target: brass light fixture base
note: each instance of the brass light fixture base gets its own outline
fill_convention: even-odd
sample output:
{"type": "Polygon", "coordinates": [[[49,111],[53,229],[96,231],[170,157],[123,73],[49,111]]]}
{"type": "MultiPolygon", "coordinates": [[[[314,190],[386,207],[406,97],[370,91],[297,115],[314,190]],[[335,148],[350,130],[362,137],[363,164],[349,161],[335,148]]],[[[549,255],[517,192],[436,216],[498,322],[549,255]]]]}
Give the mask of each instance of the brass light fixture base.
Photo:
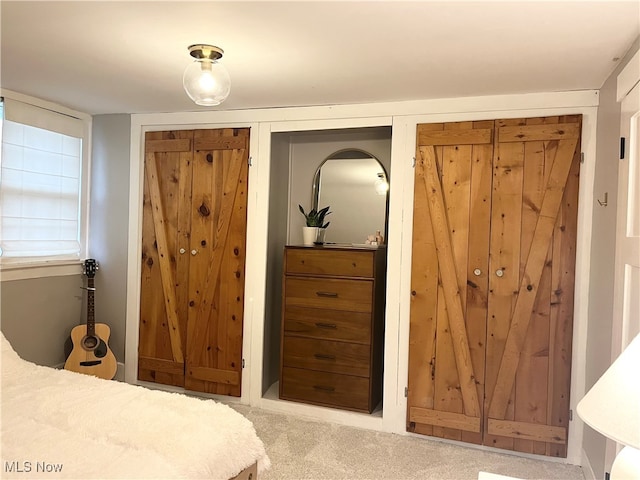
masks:
{"type": "Polygon", "coordinates": [[[208,59],[212,61],[222,58],[224,51],[220,48],[215,46],[204,44],[195,44],[188,47],[189,52],[191,56],[197,59],[208,59]]]}

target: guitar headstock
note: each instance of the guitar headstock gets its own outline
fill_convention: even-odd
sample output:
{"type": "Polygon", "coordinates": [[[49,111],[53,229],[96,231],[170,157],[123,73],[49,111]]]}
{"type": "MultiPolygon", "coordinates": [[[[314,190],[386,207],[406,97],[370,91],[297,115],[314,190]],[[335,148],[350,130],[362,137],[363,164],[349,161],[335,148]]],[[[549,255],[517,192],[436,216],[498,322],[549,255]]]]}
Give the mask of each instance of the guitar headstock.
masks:
{"type": "Polygon", "coordinates": [[[89,278],[93,278],[95,275],[97,268],[98,270],[98,265],[96,260],[94,259],[86,259],[84,263],[84,274],[89,278]]]}

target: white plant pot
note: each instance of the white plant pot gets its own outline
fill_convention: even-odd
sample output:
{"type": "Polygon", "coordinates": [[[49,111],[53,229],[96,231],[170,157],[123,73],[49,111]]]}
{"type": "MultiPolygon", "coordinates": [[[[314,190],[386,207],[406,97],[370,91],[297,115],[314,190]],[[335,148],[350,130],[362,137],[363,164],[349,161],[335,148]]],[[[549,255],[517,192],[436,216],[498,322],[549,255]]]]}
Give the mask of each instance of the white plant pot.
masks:
{"type": "Polygon", "coordinates": [[[304,226],[303,229],[303,244],[306,245],[313,245],[317,238],[319,228],[317,227],[312,227],[304,226]]]}

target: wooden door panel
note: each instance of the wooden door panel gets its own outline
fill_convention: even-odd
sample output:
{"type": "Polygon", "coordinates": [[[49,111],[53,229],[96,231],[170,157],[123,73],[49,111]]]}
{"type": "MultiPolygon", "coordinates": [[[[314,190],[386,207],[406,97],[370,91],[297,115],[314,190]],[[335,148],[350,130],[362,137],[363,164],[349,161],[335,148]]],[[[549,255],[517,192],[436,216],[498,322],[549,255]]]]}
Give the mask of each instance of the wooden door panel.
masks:
{"type": "Polygon", "coordinates": [[[484,327],[478,329],[467,324],[465,315],[470,300],[477,320],[477,305],[486,302],[486,269],[468,286],[469,257],[480,264],[472,269],[482,268],[484,262],[477,262],[478,249],[485,245],[484,264],[488,255],[488,206],[471,206],[472,199],[489,204],[491,143],[493,122],[466,122],[454,124],[419,125],[418,138],[431,144],[419,145],[416,172],[415,195],[427,204],[425,209],[417,200],[414,212],[414,246],[420,245],[420,254],[415,247],[412,271],[412,290],[410,368],[429,362],[428,372],[412,372],[409,382],[408,430],[453,439],[480,442],[480,400],[483,394],[484,327]],[[480,215],[485,211],[485,237],[480,229],[470,226],[470,211],[480,215]],[[478,234],[478,244],[470,249],[470,234],[478,234]],[[418,335],[429,347],[427,356],[422,350],[418,335]],[[471,357],[471,344],[481,346],[481,353],[474,347],[475,355],[471,357]],[[479,145],[455,143],[461,141],[479,141],[479,145]],[[489,163],[482,162],[488,155],[489,163]]]}
{"type": "Polygon", "coordinates": [[[186,388],[211,393],[240,396],[242,360],[242,329],[243,319],[246,221],[249,129],[196,130],[192,191],[191,252],[196,252],[191,258],[191,270],[189,292],[189,316],[187,336],[187,369],[186,388]]]}
{"type": "MultiPolygon", "coordinates": [[[[487,362],[487,375],[495,379],[495,388],[487,388],[488,421],[496,420],[487,431],[485,442],[515,450],[566,457],[566,431],[561,436],[555,427],[566,428],[570,366],[570,355],[561,359],[557,356],[567,354],[566,342],[561,347],[562,353],[555,351],[557,329],[571,332],[573,295],[573,275],[575,260],[575,241],[568,251],[559,252],[553,245],[558,242],[567,244],[564,232],[571,229],[567,235],[575,240],[577,210],[577,169],[579,165],[579,117],[521,120],[522,124],[516,127],[506,126],[515,134],[503,135],[502,128],[498,128],[498,138],[507,142],[497,144],[501,155],[513,145],[522,145],[523,161],[522,205],[520,235],[520,254],[510,256],[510,262],[517,258],[520,265],[512,315],[503,325],[508,326],[508,333],[501,346],[495,342],[488,342],[487,358],[500,359],[497,371],[495,362],[487,362]],[[567,400],[555,396],[550,382],[556,373],[566,384],[562,387],[558,386],[567,400]],[[568,265],[570,273],[561,285],[553,279],[553,271],[558,268],[566,274],[568,265]],[[554,433],[550,436],[538,435],[522,436],[524,430],[544,431],[545,426],[554,433]],[[502,420],[516,422],[516,430],[495,428],[496,424],[506,425],[502,420]],[[554,309],[560,309],[566,312],[562,320],[554,320],[554,309]],[[563,211],[573,219],[569,225],[559,212],[563,211]],[[564,299],[557,299],[558,292],[572,291],[564,299]],[[560,415],[555,419],[551,411],[560,415]],[[523,142],[513,140],[522,137],[523,142]],[[564,408],[564,414],[557,409],[564,408]]],[[[493,302],[500,299],[489,296],[489,313],[491,319],[498,307],[493,302]]],[[[495,292],[506,276],[494,278],[495,292]]],[[[491,255],[501,251],[492,242],[491,255]]]]}
{"type": "MultiPolygon", "coordinates": [[[[485,360],[487,331],[487,307],[489,288],[489,263],[490,225],[492,194],[492,171],[493,143],[474,145],[471,159],[472,163],[469,205],[468,260],[466,276],[466,327],[470,341],[469,346],[477,386],[478,396],[482,403],[485,392],[485,360]]],[[[464,430],[461,433],[461,441],[482,444],[482,432],[477,433],[464,430]]],[[[475,128],[493,129],[494,121],[474,122],[475,128]]]]}
{"type": "MultiPolygon", "coordinates": [[[[409,355],[409,371],[408,388],[407,431],[433,436],[433,423],[426,423],[417,415],[421,409],[434,410],[436,335],[439,273],[436,248],[430,219],[426,185],[416,167],[414,191],[413,232],[413,251],[412,260],[409,355]]],[[[419,126],[418,135],[426,131],[443,129],[443,124],[426,124],[419,126]]]]}
{"type": "MultiPolygon", "coordinates": [[[[524,143],[507,143],[498,145],[494,148],[493,159],[493,172],[490,250],[489,265],[489,286],[486,347],[485,416],[489,407],[488,402],[496,384],[497,374],[505,344],[516,299],[516,294],[520,281],[520,259],[521,253],[520,230],[522,223],[522,190],[524,170],[524,143]]],[[[513,438],[493,437],[488,431],[488,426],[485,421],[485,443],[502,449],[513,449],[513,438]]],[[[503,418],[514,420],[513,400],[503,418]]],[[[512,120],[506,123],[517,125],[520,120],[512,120]]],[[[508,399],[514,400],[511,394],[508,399]]],[[[504,123],[497,125],[504,127],[504,123]]]]}
{"type": "Polygon", "coordinates": [[[212,251],[216,246],[216,232],[220,214],[220,199],[224,190],[225,166],[219,151],[200,151],[196,147],[193,160],[192,203],[189,210],[191,214],[191,230],[189,251],[191,255],[189,291],[189,313],[187,339],[186,377],[185,388],[196,391],[207,391],[207,381],[214,380],[220,384],[224,383],[223,375],[217,375],[218,372],[210,372],[206,376],[200,365],[216,366],[217,350],[217,323],[214,331],[210,322],[218,316],[218,308],[213,299],[216,294],[219,271],[222,259],[221,255],[214,256],[212,251]]]}
{"type": "MultiPolygon", "coordinates": [[[[458,417],[465,417],[462,397],[456,360],[454,342],[452,337],[444,290],[440,282],[438,286],[437,303],[436,346],[435,364],[437,369],[434,378],[434,412],[442,412],[451,413],[458,417]]],[[[457,426],[457,420],[454,424],[446,422],[454,419],[450,416],[446,418],[436,414],[432,420],[437,420],[433,425],[433,435],[442,438],[461,440],[461,431],[457,426]]],[[[421,419],[414,414],[414,421],[422,422],[427,421],[429,417],[421,419]]]]}
{"type": "MultiPolygon", "coordinates": [[[[443,435],[448,434],[453,435],[455,431],[470,432],[477,436],[481,429],[481,417],[472,417],[459,413],[455,413],[446,411],[416,407],[412,407],[412,417],[414,422],[422,427],[431,426],[434,431],[438,432],[442,431],[443,435]]],[[[415,433],[425,433],[416,429],[415,433]]],[[[433,436],[443,436],[437,434],[433,436]]]]}
{"type": "MultiPolygon", "coordinates": [[[[445,200],[441,183],[437,170],[435,148],[427,146],[420,149],[421,158],[418,167],[424,168],[422,179],[426,185],[429,208],[436,248],[440,278],[440,285],[444,302],[440,302],[446,310],[447,319],[442,321],[449,324],[445,329],[450,333],[452,346],[455,357],[455,364],[465,412],[469,416],[480,416],[478,400],[465,323],[462,296],[457,275],[457,262],[464,262],[464,258],[459,260],[455,257],[447,214],[445,200]]],[[[447,160],[445,157],[442,164],[447,160]]]]}
{"type": "MultiPolygon", "coordinates": [[[[551,273],[551,284],[549,305],[550,315],[549,344],[548,399],[547,412],[548,424],[568,429],[569,423],[572,346],[573,334],[573,315],[577,233],[577,217],[581,150],[577,148],[575,153],[554,231],[551,273]]],[[[558,457],[567,457],[567,444],[547,443],[547,455],[558,457]]]]}
{"type": "MultiPolygon", "coordinates": [[[[467,276],[469,229],[469,207],[472,145],[461,144],[462,141],[486,141],[488,136],[486,130],[475,132],[470,123],[445,124],[441,137],[433,139],[440,144],[458,141],[457,144],[439,146],[436,150],[436,165],[440,178],[443,205],[446,213],[448,238],[455,263],[455,276],[459,295],[461,326],[464,322],[466,307],[467,276]]],[[[454,341],[451,328],[444,289],[441,282],[438,288],[438,318],[442,319],[437,323],[436,340],[436,363],[441,373],[435,378],[435,404],[440,411],[464,413],[464,401],[461,389],[456,388],[459,383],[454,341]]],[[[450,428],[445,420],[442,426],[434,424],[434,435],[448,439],[461,440],[463,428],[450,428]]],[[[469,350],[469,364],[471,358],[469,350]]]]}
{"type": "Polygon", "coordinates": [[[566,456],[568,418],[579,163],[580,115],[538,118],[418,125],[414,214],[407,426],[410,431],[538,454],[566,456]],[[472,396],[464,381],[471,373],[478,399],[483,399],[482,414],[475,420],[468,414],[472,396]]]}
{"type": "MultiPolygon", "coordinates": [[[[529,425],[536,424],[547,425],[547,403],[548,393],[546,372],[549,370],[547,350],[549,339],[549,310],[551,250],[549,250],[542,275],[533,314],[535,319],[531,324],[521,354],[514,390],[514,421],[529,425]]],[[[526,159],[523,169],[523,186],[520,269],[520,278],[522,278],[537,219],[541,206],[545,188],[550,172],[550,162],[545,161],[547,156],[554,157],[553,153],[547,154],[547,149],[553,149],[556,143],[550,143],[542,141],[528,141],[524,145],[526,159]]],[[[546,454],[546,443],[538,440],[539,436],[527,435],[522,434],[514,439],[514,449],[525,453],[546,454]]],[[[527,125],[544,124],[548,121],[557,122],[557,118],[527,119],[527,125]]],[[[505,432],[492,424],[488,426],[490,432],[505,432]]]]}
{"type": "Polygon", "coordinates": [[[184,385],[183,362],[184,342],[186,331],[187,308],[184,296],[188,275],[188,263],[179,253],[180,248],[189,247],[185,243],[184,233],[189,231],[189,219],[182,213],[190,202],[189,190],[192,132],[177,131],[173,132],[150,132],[146,134],[145,149],[145,173],[143,199],[143,210],[140,326],[139,347],[139,379],[153,382],[180,386],[184,385]]]}
{"type": "Polygon", "coordinates": [[[175,258],[174,254],[177,241],[177,228],[167,221],[165,203],[161,190],[157,164],[156,152],[150,151],[146,156],[145,163],[146,179],[149,190],[155,237],[155,243],[159,263],[160,275],[164,300],[167,325],[173,360],[177,363],[183,363],[184,359],[180,331],[175,285],[176,285],[175,258]],[[171,237],[171,243],[168,242],[171,237]]]}
{"type": "Polygon", "coordinates": [[[490,435],[500,437],[514,438],[516,441],[542,443],[546,442],[556,444],[566,444],[567,438],[567,430],[564,428],[550,426],[543,424],[536,424],[527,422],[523,422],[504,420],[498,420],[489,418],[487,423],[488,427],[488,431],[490,435]]]}
{"type": "Polygon", "coordinates": [[[515,305],[498,372],[495,389],[490,404],[489,414],[491,418],[502,419],[504,417],[511,392],[520,355],[529,324],[548,250],[553,235],[553,231],[577,143],[577,137],[567,140],[560,140],[542,202],[538,216],[522,278],[519,283],[515,305]]]}

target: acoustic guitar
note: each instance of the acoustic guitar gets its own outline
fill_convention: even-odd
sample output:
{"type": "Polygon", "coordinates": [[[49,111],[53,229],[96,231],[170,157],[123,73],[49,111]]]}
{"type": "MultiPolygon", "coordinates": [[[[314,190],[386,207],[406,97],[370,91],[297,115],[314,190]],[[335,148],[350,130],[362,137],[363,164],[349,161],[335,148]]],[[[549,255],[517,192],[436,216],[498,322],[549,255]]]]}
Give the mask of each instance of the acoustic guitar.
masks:
{"type": "Polygon", "coordinates": [[[84,273],[87,277],[87,320],[86,325],[79,325],[73,328],[70,335],[73,348],[65,363],[64,368],[71,371],[92,375],[105,379],[114,379],[117,368],[117,360],[108,345],[110,330],[108,325],[101,323],[95,324],[95,309],[94,296],[95,290],[94,279],[97,268],[97,262],[93,259],[86,259],[84,265],[84,273]]]}

